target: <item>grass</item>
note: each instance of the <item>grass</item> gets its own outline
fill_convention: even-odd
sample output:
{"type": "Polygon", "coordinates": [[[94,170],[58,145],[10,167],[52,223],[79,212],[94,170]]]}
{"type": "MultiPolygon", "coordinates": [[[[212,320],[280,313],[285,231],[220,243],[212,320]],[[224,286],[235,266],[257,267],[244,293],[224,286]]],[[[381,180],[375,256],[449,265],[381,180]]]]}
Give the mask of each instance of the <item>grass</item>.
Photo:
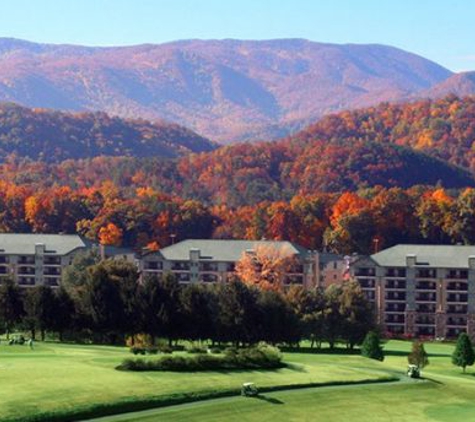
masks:
{"type": "Polygon", "coordinates": [[[158,400],[162,397],[190,393],[206,394],[207,392],[236,391],[243,382],[253,381],[261,387],[317,383],[388,379],[388,374],[383,364],[367,360],[357,356],[344,356],[344,365],[339,355],[284,354],[284,360],[288,363],[288,367],[276,370],[266,370],[220,371],[201,373],[142,372],[138,373],[118,371],[113,368],[130,356],[128,349],[119,347],[70,345],[49,343],[36,343],[33,351],[26,346],[8,346],[3,342],[0,346],[0,420],[28,420],[39,414],[69,413],[115,403],[129,404],[158,400]]]}
{"type": "MultiPolygon", "coordinates": [[[[149,422],[158,420],[171,421],[273,421],[292,421],[373,422],[436,422],[475,421],[475,371],[470,367],[468,375],[463,375],[460,368],[454,367],[449,360],[454,345],[440,344],[426,344],[426,349],[430,354],[430,365],[423,370],[423,376],[429,380],[419,381],[406,379],[403,383],[354,386],[329,387],[267,393],[257,399],[251,398],[233,397],[154,410],[134,414],[103,418],[102,422],[149,422]]],[[[382,366],[389,373],[403,369],[408,365],[406,358],[411,343],[391,341],[386,347],[388,354],[382,366]]],[[[340,356],[340,365],[345,368],[351,357],[340,356]]],[[[317,355],[312,358],[326,360],[326,355],[317,355]]]]}

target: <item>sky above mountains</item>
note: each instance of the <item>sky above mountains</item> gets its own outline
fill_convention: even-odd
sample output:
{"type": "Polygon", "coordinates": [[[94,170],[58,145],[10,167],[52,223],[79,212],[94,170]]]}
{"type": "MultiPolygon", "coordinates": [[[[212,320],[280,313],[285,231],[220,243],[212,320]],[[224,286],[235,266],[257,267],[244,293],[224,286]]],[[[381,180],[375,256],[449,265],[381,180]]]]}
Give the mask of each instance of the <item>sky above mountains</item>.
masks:
{"type": "Polygon", "coordinates": [[[98,46],[109,45],[129,45],[145,43],[161,43],[174,40],[195,38],[208,39],[234,38],[239,39],[304,38],[315,41],[334,43],[374,43],[392,45],[426,57],[454,71],[475,70],[475,32],[472,27],[475,14],[475,3],[467,0],[357,0],[183,0],[83,0],[79,1],[49,0],[16,0],[2,3],[2,11],[0,15],[0,36],[18,38],[47,43],[68,43],[98,46]]]}

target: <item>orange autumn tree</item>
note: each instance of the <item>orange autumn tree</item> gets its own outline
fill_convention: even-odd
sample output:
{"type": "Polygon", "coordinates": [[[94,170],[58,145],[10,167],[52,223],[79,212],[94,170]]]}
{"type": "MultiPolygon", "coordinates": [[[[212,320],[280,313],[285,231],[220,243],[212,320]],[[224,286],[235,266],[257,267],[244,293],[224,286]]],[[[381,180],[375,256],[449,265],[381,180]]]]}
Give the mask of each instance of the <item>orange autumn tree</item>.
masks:
{"type": "Polygon", "coordinates": [[[113,223],[108,223],[107,225],[100,228],[99,233],[99,240],[102,245],[120,246],[122,239],[123,231],[113,223]]]}
{"type": "Polygon", "coordinates": [[[286,276],[295,265],[295,257],[293,252],[287,245],[279,247],[269,244],[257,244],[254,249],[244,252],[240,260],[236,263],[235,272],[238,278],[245,284],[252,285],[265,290],[282,290],[286,276]]]}

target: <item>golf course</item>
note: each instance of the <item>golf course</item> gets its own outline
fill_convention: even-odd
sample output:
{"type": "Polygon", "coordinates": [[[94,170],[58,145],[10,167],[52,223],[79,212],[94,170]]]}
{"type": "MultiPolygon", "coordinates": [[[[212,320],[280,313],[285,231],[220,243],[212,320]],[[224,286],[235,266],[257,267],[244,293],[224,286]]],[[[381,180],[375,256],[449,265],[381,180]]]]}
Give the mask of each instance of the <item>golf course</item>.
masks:
{"type": "Polygon", "coordinates": [[[386,359],[382,363],[342,351],[340,353],[310,353],[306,350],[284,354],[285,368],[273,370],[210,371],[189,373],[165,372],[137,372],[119,371],[114,368],[131,355],[127,348],[122,347],[44,343],[36,343],[32,351],[28,346],[9,346],[2,341],[0,345],[0,421],[52,421],[81,420],[114,421],[205,421],[267,421],[321,421],[444,421],[475,420],[475,371],[470,366],[465,374],[451,363],[450,358],[454,344],[426,343],[430,363],[422,372],[423,380],[413,380],[404,376],[411,342],[391,341],[385,344],[386,359]],[[243,382],[254,382],[262,391],[258,397],[247,398],[239,396],[239,389],[243,382]]]}

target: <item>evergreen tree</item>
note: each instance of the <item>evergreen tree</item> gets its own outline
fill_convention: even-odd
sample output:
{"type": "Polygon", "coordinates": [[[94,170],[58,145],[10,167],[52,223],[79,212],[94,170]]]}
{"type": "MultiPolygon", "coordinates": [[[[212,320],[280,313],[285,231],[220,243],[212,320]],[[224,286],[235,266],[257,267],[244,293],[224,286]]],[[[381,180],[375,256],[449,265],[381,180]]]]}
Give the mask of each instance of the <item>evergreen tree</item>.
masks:
{"type": "Polygon", "coordinates": [[[424,345],[422,342],[415,340],[412,345],[412,351],[408,356],[408,360],[409,364],[416,365],[421,369],[428,365],[429,363],[428,355],[425,350],[424,345]]]}
{"type": "Polygon", "coordinates": [[[11,277],[4,277],[0,286],[0,323],[2,323],[8,340],[11,331],[14,327],[21,319],[23,312],[23,308],[22,297],[20,289],[11,277]]]}
{"type": "Polygon", "coordinates": [[[372,332],[372,331],[367,333],[361,347],[361,352],[362,356],[380,361],[384,361],[384,352],[380,342],[379,336],[376,332],[372,332]]]}
{"type": "Polygon", "coordinates": [[[455,350],[452,356],[452,363],[455,365],[463,368],[464,374],[466,370],[466,366],[472,366],[475,362],[475,352],[471,341],[469,336],[465,333],[461,333],[458,338],[455,350]]]}
{"type": "Polygon", "coordinates": [[[56,303],[55,296],[50,286],[39,285],[27,290],[24,301],[24,311],[25,309],[24,323],[31,332],[31,336],[34,340],[36,335],[36,330],[40,331],[42,341],[45,340],[46,331],[54,328],[56,317],[56,303]]]}
{"type": "Polygon", "coordinates": [[[347,341],[348,346],[352,349],[357,344],[361,344],[365,338],[366,334],[375,327],[375,324],[373,308],[364,294],[359,283],[354,281],[343,284],[340,299],[340,311],[342,315],[342,338],[347,341]]]}

